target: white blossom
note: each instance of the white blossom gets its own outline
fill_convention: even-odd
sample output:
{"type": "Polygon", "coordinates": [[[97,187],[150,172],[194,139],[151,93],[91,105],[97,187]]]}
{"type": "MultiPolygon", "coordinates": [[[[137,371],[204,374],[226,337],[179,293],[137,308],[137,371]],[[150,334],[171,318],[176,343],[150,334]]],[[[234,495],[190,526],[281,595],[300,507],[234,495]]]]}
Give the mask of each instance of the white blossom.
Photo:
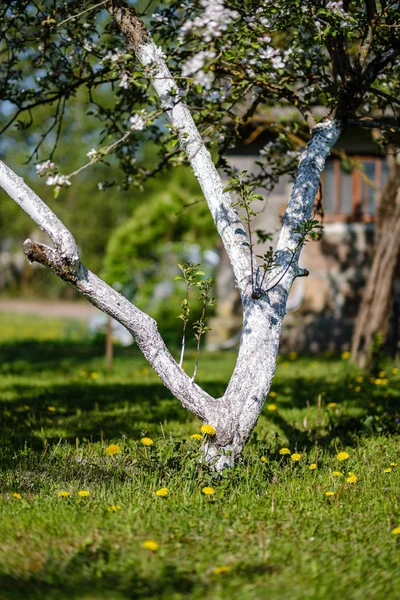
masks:
{"type": "Polygon", "coordinates": [[[136,131],[140,131],[144,129],[146,125],[146,121],[143,117],[143,113],[144,111],[143,110],[140,114],[138,113],[131,116],[129,120],[130,122],[130,129],[136,131]]]}
{"type": "Polygon", "coordinates": [[[94,149],[92,149],[87,153],[87,157],[91,159],[95,158],[95,157],[97,153],[98,152],[94,149]]]}
{"type": "Polygon", "coordinates": [[[57,174],[53,176],[49,176],[46,180],[46,184],[50,186],[56,186],[60,187],[64,185],[69,186],[71,185],[71,182],[68,177],[69,176],[57,174]]]}
{"type": "Polygon", "coordinates": [[[129,87],[129,78],[127,73],[123,73],[121,80],[119,84],[119,87],[121,87],[125,89],[128,89],[129,87]]]}
{"type": "Polygon", "coordinates": [[[223,33],[228,27],[231,22],[239,16],[238,12],[225,7],[223,0],[201,0],[200,5],[205,9],[203,13],[192,20],[186,22],[181,29],[180,36],[181,40],[192,31],[196,32],[204,41],[209,42],[216,37],[221,37],[223,33]]]}
{"type": "Polygon", "coordinates": [[[52,161],[48,160],[36,165],[35,170],[36,168],[36,173],[40,176],[44,176],[49,171],[55,167],[55,165],[52,161]]]}

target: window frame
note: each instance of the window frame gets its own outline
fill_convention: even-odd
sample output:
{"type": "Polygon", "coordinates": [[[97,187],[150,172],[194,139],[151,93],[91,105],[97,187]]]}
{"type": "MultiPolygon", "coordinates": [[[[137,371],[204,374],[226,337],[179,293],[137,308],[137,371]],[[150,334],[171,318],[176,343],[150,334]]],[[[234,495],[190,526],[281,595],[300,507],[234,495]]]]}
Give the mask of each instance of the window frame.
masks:
{"type": "MultiPolygon", "coordinates": [[[[371,223],[375,222],[378,205],[375,199],[375,213],[373,214],[369,211],[368,202],[365,198],[363,204],[362,197],[363,185],[369,185],[363,178],[363,172],[359,169],[355,169],[350,173],[351,179],[351,196],[350,200],[351,214],[344,213],[341,209],[342,202],[340,197],[341,189],[341,162],[340,158],[334,157],[329,162],[333,163],[333,212],[328,213],[325,208],[324,197],[325,169],[321,176],[322,198],[322,203],[324,210],[324,222],[354,222],[371,223]]],[[[378,194],[382,189],[382,183],[383,165],[386,161],[385,157],[381,156],[365,155],[353,155],[351,158],[364,163],[367,162],[375,165],[375,189],[378,194]]],[[[320,190],[316,198],[319,199],[320,195],[320,190]]]]}

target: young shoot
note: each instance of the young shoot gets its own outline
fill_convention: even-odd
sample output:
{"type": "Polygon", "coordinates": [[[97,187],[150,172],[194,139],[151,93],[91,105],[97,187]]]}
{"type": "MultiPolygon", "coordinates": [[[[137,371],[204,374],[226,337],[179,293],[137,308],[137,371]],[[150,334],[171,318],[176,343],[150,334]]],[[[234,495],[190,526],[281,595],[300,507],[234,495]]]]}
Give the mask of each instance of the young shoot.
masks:
{"type": "Polygon", "coordinates": [[[212,288],[213,282],[211,278],[207,278],[206,280],[197,282],[196,285],[200,293],[200,299],[202,302],[202,311],[200,319],[193,324],[194,336],[197,342],[197,347],[194,371],[192,380],[193,382],[197,374],[200,352],[201,337],[211,328],[206,325],[206,308],[216,306],[215,298],[210,296],[210,293],[212,288]]]}
{"type": "Polygon", "coordinates": [[[189,296],[190,288],[198,284],[196,277],[204,275],[204,272],[197,270],[201,265],[188,262],[182,264],[178,264],[178,266],[182,272],[183,276],[177,276],[173,279],[184,281],[186,286],[185,291],[185,297],[181,304],[181,314],[177,317],[183,320],[183,329],[181,351],[179,366],[182,368],[185,350],[186,334],[187,325],[190,313],[189,296]]]}

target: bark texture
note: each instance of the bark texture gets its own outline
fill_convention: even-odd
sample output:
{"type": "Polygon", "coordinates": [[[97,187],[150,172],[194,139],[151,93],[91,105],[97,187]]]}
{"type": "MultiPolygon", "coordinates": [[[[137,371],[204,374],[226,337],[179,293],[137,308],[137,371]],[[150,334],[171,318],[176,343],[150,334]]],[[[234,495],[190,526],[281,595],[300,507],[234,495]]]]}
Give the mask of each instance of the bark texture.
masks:
{"type": "Polygon", "coordinates": [[[352,361],[362,368],[371,368],[373,360],[374,347],[381,344],[386,340],[393,298],[394,279],[400,253],[400,156],[397,156],[392,165],[388,181],[382,193],[375,230],[375,248],[371,267],[363,293],[353,335],[351,354],[352,361]]]}

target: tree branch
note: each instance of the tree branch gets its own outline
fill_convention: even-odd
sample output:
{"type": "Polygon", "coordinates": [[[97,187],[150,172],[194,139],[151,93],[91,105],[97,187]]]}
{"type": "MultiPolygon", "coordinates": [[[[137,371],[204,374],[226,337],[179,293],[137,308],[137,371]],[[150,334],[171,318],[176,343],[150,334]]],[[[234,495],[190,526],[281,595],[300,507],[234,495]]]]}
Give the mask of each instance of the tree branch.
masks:
{"type": "MultiPolygon", "coordinates": [[[[250,255],[247,236],[237,211],[232,208],[232,202],[229,194],[223,191],[224,187],[221,178],[199,133],[188,108],[179,100],[172,105],[167,111],[170,121],[177,134],[181,147],[186,153],[195,175],[199,182],[220,236],[231,262],[237,283],[242,294],[251,294],[251,280],[250,255]]],[[[118,0],[112,0],[107,7],[142,65],[149,68],[149,76],[162,104],[169,103],[171,96],[176,97],[178,93],[178,87],[167,66],[161,50],[155,44],[145,26],[139,18],[133,8],[129,8],[118,0]]]]}
{"type": "Polygon", "coordinates": [[[156,322],[148,315],[141,311],[124,297],[91,272],[80,262],[78,250],[73,236],[63,224],[42,200],[8,167],[0,161],[0,185],[6,192],[50,237],[55,245],[55,249],[28,239],[24,244],[24,251],[30,261],[35,261],[49,268],[60,278],[65,281],[98,308],[118,321],[131,333],[140,349],[167,388],[181,401],[182,405],[204,421],[207,407],[213,404],[214,399],[192,382],[189,376],[182,370],[169,352],[158,330],[156,322]]]}

